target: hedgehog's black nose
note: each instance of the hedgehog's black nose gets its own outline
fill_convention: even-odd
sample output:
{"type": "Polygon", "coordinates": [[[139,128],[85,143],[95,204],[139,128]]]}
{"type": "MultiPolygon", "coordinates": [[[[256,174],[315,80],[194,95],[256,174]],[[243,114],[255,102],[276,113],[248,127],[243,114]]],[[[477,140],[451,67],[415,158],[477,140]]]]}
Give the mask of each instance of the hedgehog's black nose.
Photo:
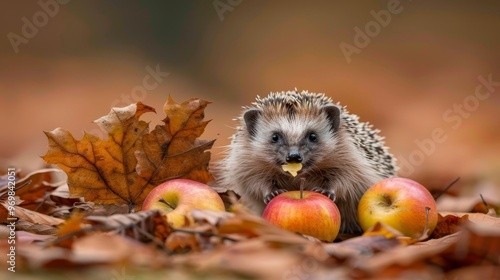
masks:
{"type": "Polygon", "coordinates": [[[297,151],[291,151],[293,152],[289,152],[286,158],[286,162],[289,163],[300,163],[302,162],[302,158],[301,154],[297,151]]]}

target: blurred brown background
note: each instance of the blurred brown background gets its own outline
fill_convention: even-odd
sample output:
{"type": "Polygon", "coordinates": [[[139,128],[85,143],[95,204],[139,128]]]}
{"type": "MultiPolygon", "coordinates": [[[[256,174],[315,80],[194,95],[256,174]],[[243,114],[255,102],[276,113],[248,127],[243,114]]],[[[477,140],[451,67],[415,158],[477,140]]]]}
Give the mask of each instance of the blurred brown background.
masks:
{"type": "Polygon", "coordinates": [[[255,96],[294,88],[326,93],[380,129],[392,151],[403,163],[408,162],[403,175],[424,181],[430,188],[443,186],[458,176],[500,183],[500,132],[497,122],[500,118],[500,6],[498,1],[369,1],[345,4],[332,1],[143,1],[67,1],[9,1],[8,7],[1,8],[0,77],[0,158],[2,165],[11,164],[28,171],[42,166],[43,161],[38,157],[46,152],[47,142],[43,132],[59,127],[68,128],[78,139],[84,131],[100,134],[92,121],[109,112],[111,106],[123,106],[141,100],[159,111],[159,117],[151,114],[144,117],[155,125],[163,116],[161,108],[169,94],[178,102],[194,96],[213,101],[205,115],[212,120],[204,137],[217,139],[213,154],[214,161],[221,158],[222,146],[227,145],[235,124],[232,120],[255,96]],[[480,89],[484,100],[479,100],[475,94],[479,76],[495,81],[497,85],[480,89]],[[358,48],[347,60],[340,47],[342,43],[358,48]],[[355,41],[357,26],[369,38],[363,42],[355,41]],[[437,128],[440,132],[440,143],[430,140],[437,128]],[[156,79],[142,81],[156,69],[156,79]],[[383,24],[377,23],[374,13],[384,20],[383,24]]]}

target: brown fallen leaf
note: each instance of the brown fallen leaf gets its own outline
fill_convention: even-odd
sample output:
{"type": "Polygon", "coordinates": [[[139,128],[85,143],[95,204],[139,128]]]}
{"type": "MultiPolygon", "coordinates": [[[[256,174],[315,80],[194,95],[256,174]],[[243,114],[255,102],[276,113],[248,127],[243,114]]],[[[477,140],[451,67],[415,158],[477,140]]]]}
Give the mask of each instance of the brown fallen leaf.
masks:
{"type": "Polygon", "coordinates": [[[405,236],[395,228],[381,222],[377,222],[373,227],[365,231],[362,236],[351,238],[339,243],[335,243],[330,245],[324,245],[331,255],[341,259],[373,255],[380,252],[389,250],[399,246],[404,246],[418,242],[420,240],[405,236]]]}
{"type": "Polygon", "coordinates": [[[496,226],[500,225],[500,219],[498,219],[495,212],[491,208],[490,210],[487,214],[481,213],[474,213],[456,212],[440,211],[439,213],[444,216],[447,215],[454,215],[458,217],[468,216],[469,221],[476,223],[483,223],[483,222],[495,225],[496,226]]]}
{"type": "Polygon", "coordinates": [[[134,238],[134,239],[146,241],[154,238],[154,232],[160,228],[167,234],[169,226],[161,213],[157,210],[151,210],[147,211],[141,211],[136,213],[124,214],[116,214],[108,217],[102,216],[91,216],[85,217],[85,221],[90,224],[96,226],[100,226],[99,229],[107,231],[114,230],[121,234],[128,235],[134,238]]]}
{"type": "MultiPolygon", "coordinates": [[[[63,222],[64,220],[50,216],[40,213],[26,209],[22,207],[16,206],[15,209],[15,216],[20,219],[36,224],[39,224],[53,226],[57,225],[63,222]]],[[[9,207],[5,201],[4,203],[0,203],[0,205],[6,209],[9,207]]]]}
{"type": "Polygon", "coordinates": [[[453,270],[446,275],[447,280],[448,279],[474,280],[481,279],[500,279],[500,266],[496,265],[481,265],[477,266],[468,266],[453,270]]]}
{"type": "Polygon", "coordinates": [[[187,100],[180,104],[178,104],[169,96],[163,108],[167,117],[162,121],[166,124],[156,126],[152,132],[143,136],[143,149],[136,150],[137,164],[137,173],[142,177],[148,180],[150,184],[157,185],[167,180],[178,178],[186,178],[201,182],[206,183],[214,179],[207,170],[210,157],[210,153],[205,151],[211,148],[215,140],[210,141],[198,139],[202,134],[209,121],[203,121],[204,117],[204,110],[210,102],[195,98],[187,100]]]}
{"type": "Polygon", "coordinates": [[[0,200],[0,223],[9,223],[13,221],[7,219],[12,218],[13,218],[15,211],[15,205],[19,205],[22,201],[17,197],[13,197],[12,196],[13,200],[0,200]]]}
{"type": "Polygon", "coordinates": [[[447,235],[452,234],[458,231],[459,230],[461,225],[466,222],[469,221],[468,216],[469,215],[465,215],[461,217],[459,217],[455,215],[446,215],[443,217],[440,212],[439,214],[438,212],[438,220],[436,228],[435,228],[430,237],[430,238],[435,239],[443,237],[447,235]]]}
{"type": "Polygon", "coordinates": [[[147,266],[151,268],[158,267],[162,264],[166,264],[164,255],[153,247],[146,245],[126,237],[114,234],[102,233],[94,233],[77,239],[76,239],[71,249],[53,246],[45,247],[33,244],[21,244],[17,248],[16,255],[19,259],[16,258],[16,264],[18,260],[24,262],[26,266],[33,270],[38,271],[43,268],[60,269],[58,270],[91,267],[104,264],[109,265],[142,266],[147,266]]]}
{"type": "Polygon", "coordinates": [[[369,229],[363,233],[363,236],[375,236],[379,235],[383,236],[388,239],[398,239],[401,243],[402,244],[411,244],[416,242],[419,240],[405,236],[400,232],[396,229],[388,225],[381,222],[377,222],[371,229],[369,229]]]}
{"type": "Polygon", "coordinates": [[[377,253],[390,250],[391,249],[405,245],[405,243],[395,237],[388,237],[378,234],[371,235],[367,235],[355,237],[341,242],[323,244],[323,246],[329,255],[339,260],[352,259],[360,258],[364,256],[371,256],[377,253]]]}
{"type": "Polygon", "coordinates": [[[247,211],[240,205],[236,205],[231,209],[235,215],[222,220],[217,224],[218,233],[223,235],[238,234],[250,238],[257,237],[261,237],[269,242],[282,243],[304,244],[308,241],[300,235],[291,232],[270,224],[267,221],[260,217],[252,214],[247,211]]]}
{"type": "Polygon", "coordinates": [[[221,221],[230,217],[234,217],[234,213],[220,211],[201,209],[193,209],[191,212],[191,216],[193,217],[194,221],[199,223],[202,222],[206,222],[214,226],[215,226],[221,221]]]}
{"type": "Polygon", "coordinates": [[[160,183],[173,178],[184,178],[196,180],[205,183],[214,179],[207,169],[210,153],[205,150],[212,148],[214,140],[206,141],[197,139],[203,132],[208,122],[203,120],[204,116],[203,112],[208,102],[198,99],[192,99],[177,105],[170,97],[165,105],[166,118],[163,125],[159,125],[150,133],[147,123],[138,119],[145,113],[156,111],[152,108],[140,102],[121,108],[112,108],[109,114],[94,121],[98,126],[108,133],[108,139],[103,140],[86,132],[81,140],[76,140],[69,131],[59,128],[45,133],[49,142],[49,148],[43,159],[48,163],[56,164],[67,173],[69,189],[72,197],[84,197],[86,201],[90,201],[100,204],[127,204],[130,210],[138,209],[151,189],[160,183]]]}
{"type": "Polygon", "coordinates": [[[369,258],[359,259],[355,262],[355,272],[358,277],[366,277],[375,276],[384,278],[400,278],[410,274],[420,278],[432,275],[443,278],[442,273],[461,266],[482,265],[497,265],[500,258],[500,219],[483,214],[477,213],[461,213],[460,217],[468,216],[470,221],[463,224],[462,230],[438,239],[430,239],[424,242],[420,242],[404,247],[397,248],[377,254],[369,258]]]}
{"type": "MultiPolygon", "coordinates": [[[[102,263],[112,263],[123,262],[124,260],[136,258],[146,251],[151,253],[151,258],[155,255],[153,251],[153,247],[148,247],[134,240],[116,234],[100,233],[95,233],[78,239],[74,244],[72,250],[72,260],[76,262],[84,262],[88,261],[102,263]]],[[[138,261],[141,263],[154,260],[150,258],[149,260],[145,259],[138,261]]]]}
{"type": "MultiPolygon", "coordinates": [[[[206,252],[175,255],[170,258],[170,264],[174,267],[179,267],[184,266],[190,270],[196,270],[204,274],[220,273],[227,276],[231,279],[331,279],[316,277],[327,269],[323,263],[328,256],[319,243],[307,242],[303,244],[285,243],[278,247],[268,243],[265,239],[258,237],[235,243],[225,247],[219,247],[206,252]]],[[[345,272],[339,273],[340,279],[345,278],[345,272]]],[[[338,271],[343,270],[339,267],[338,271]]]]}
{"type": "Polygon", "coordinates": [[[353,262],[354,272],[358,277],[366,278],[371,276],[375,276],[383,278],[401,278],[405,272],[420,276],[419,278],[430,273],[423,268],[422,262],[442,252],[452,244],[457,242],[459,233],[455,233],[439,239],[433,239],[423,242],[419,242],[408,246],[396,247],[394,249],[381,252],[370,257],[358,258],[353,262]]]}
{"type": "Polygon", "coordinates": [[[108,132],[108,140],[102,140],[91,134],[85,133],[83,138],[79,141],[74,138],[69,131],[59,128],[45,133],[49,141],[49,151],[42,157],[46,162],[56,164],[67,173],[69,189],[72,197],[84,197],[86,201],[105,204],[135,204],[137,194],[143,192],[147,185],[147,181],[137,176],[135,172],[136,159],[134,155],[135,151],[142,148],[140,139],[148,130],[148,123],[138,120],[141,115],[148,112],[154,112],[154,109],[139,102],[123,108],[113,108],[109,114],[95,121],[103,130],[108,132]]]}
{"type": "MultiPolygon", "coordinates": [[[[30,203],[35,201],[40,198],[44,197],[46,193],[56,188],[56,185],[50,184],[53,172],[61,172],[61,170],[54,168],[45,168],[43,169],[39,169],[35,171],[30,173],[22,178],[16,180],[16,189],[15,191],[17,196],[26,203],[30,203]]],[[[0,199],[7,197],[7,186],[0,185],[0,199]]]]}
{"type": "MultiPolygon", "coordinates": [[[[17,205],[29,210],[35,210],[38,212],[46,214],[56,209],[55,205],[48,199],[48,195],[54,191],[57,187],[65,182],[67,176],[60,169],[52,168],[43,168],[32,172],[16,181],[16,185],[15,194],[18,199],[17,205]]],[[[8,193],[7,185],[3,186],[0,185],[0,201],[7,199],[8,193]]]]}
{"type": "Polygon", "coordinates": [[[50,195],[50,199],[58,205],[61,206],[61,205],[68,206],[72,207],[75,203],[79,203],[83,202],[81,198],[82,197],[72,198],[70,195],[69,188],[67,184],[68,183],[65,183],[54,190],[50,195]]]}
{"type": "Polygon", "coordinates": [[[38,234],[22,230],[18,230],[16,233],[16,238],[18,243],[24,243],[41,242],[49,240],[55,238],[51,235],[48,235],[44,233],[38,234]]]}
{"type": "Polygon", "coordinates": [[[447,262],[449,267],[476,265],[486,265],[490,264],[495,265],[499,265],[500,255],[500,219],[477,213],[483,217],[474,217],[469,223],[465,223],[462,230],[459,233],[459,239],[445,251],[440,255],[447,262]],[[482,222],[476,222],[480,220],[482,222]]]}
{"type": "Polygon", "coordinates": [[[23,220],[19,219],[16,223],[16,230],[23,231],[30,233],[41,235],[52,235],[54,234],[58,231],[55,227],[43,224],[38,224],[23,220]]]}
{"type": "Polygon", "coordinates": [[[69,219],[59,226],[57,234],[58,238],[53,243],[59,246],[69,248],[74,244],[74,239],[98,232],[112,232],[124,236],[128,236],[139,241],[145,242],[152,241],[156,244],[165,249],[163,242],[172,231],[162,215],[158,210],[150,210],[127,214],[115,214],[111,216],[90,216],[84,217],[83,213],[76,213],[69,219]]]}
{"type": "Polygon", "coordinates": [[[76,238],[60,238],[67,236],[80,237],[84,235],[82,229],[84,226],[84,214],[78,212],[71,215],[71,217],[59,225],[55,235],[61,239],[55,241],[58,246],[66,248],[71,248],[76,238]]]}
{"type": "Polygon", "coordinates": [[[166,240],[165,244],[172,252],[179,253],[184,253],[193,251],[198,253],[200,250],[200,245],[197,239],[197,234],[190,233],[186,232],[174,232],[166,240]]]}

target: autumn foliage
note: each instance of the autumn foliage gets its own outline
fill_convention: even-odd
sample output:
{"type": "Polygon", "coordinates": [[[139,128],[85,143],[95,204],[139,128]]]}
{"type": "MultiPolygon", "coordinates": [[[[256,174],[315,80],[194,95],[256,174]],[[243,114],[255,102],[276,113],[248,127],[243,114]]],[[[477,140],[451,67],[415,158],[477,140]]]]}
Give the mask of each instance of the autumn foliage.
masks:
{"type": "Polygon", "coordinates": [[[205,183],[214,179],[207,169],[210,158],[210,152],[205,151],[213,146],[214,141],[198,140],[209,121],[204,121],[204,109],[210,102],[194,98],[177,105],[170,96],[163,109],[166,115],[163,125],[158,125],[150,132],[147,123],[139,119],[144,113],[155,112],[155,109],[140,102],[121,108],[112,108],[108,115],[99,118],[95,122],[100,128],[108,133],[108,139],[101,139],[85,132],[83,139],[77,141],[69,131],[59,128],[45,133],[49,141],[49,150],[42,158],[48,163],[55,164],[68,174],[68,185],[72,197],[82,197],[86,200],[101,204],[127,204],[132,209],[139,207],[150,190],[166,180],[177,178],[186,178],[205,183]]]}
{"type": "MultiPolygon", "coordinates": [[[[208,122],[204,118],[204,110],[209,102],[194,98],[178,104],[169,97],[163,108],[165,115],[163,122],[150,131],[148,123],[140,120],[141,115],[155,111],[152,107],[139,103],[122,108],[113,108],[109,114],[94,122],[109,134],[106,140],[86,133],[81,140],[76,140],[69,131],[59,128],[46,133],[49,144],[48,152],[43,156],[45,161],[60,167],[41,169],[18,178],[16,192],[16,273],[62,277],[69,279],[144,279],[138,275],[156,279],[184,279],[197,278],[228,279],[318,279],[373,278],[458,279],[470,275],[480,279],[498,279],[500,275],[500,220],[497,215],[498,205],[484,202],[482,207],[475,206],[460,212],[440,212],[437,228],[430,237],[423,240],[409,238],[382,224],[378,224],[361,236],[341,236],[333,243],[322,242],[312,237],[299,235],[271,225],[261,218],[246,211],[232,194],[224,194],[233,204],[228,212],[201,210],[195,210],[191,213],[195,221],[185,227],[173,228],[157,210],[138,211],[146,195],[158,184],[174,178],[187,178],[203,182],[214,180],[208,169],[213,141],[199,140],[208,122]]],[[[6,176],[0,176],[0,223],[8,224],[6,176]]],[[[0,245],[2,268],[0,275],[5,278],[6,253],[10,250],[3,224],[0,245]]]]}

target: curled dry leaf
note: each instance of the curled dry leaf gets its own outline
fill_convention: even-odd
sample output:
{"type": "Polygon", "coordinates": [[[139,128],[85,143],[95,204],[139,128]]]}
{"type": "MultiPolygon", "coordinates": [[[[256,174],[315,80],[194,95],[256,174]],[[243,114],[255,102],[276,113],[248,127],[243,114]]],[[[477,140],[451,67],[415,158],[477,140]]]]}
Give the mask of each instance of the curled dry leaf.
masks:
{"type": "MultiPolygon", "coordinates": [[[[22,207],[16,206],[15,209],[15,216],[20,219],[36,224],[46,225],[53,226],[57,225],[63,222],[64,220],[50,216],[37,212],[26,209],[22,207]]],[[[6,202],[0,204],[7,210],[8,206],[6,202]]]]}
{"type": "Polygon", "coordinates": [[[25,220],[18,220],[16,223],[16,230],[19,230],[24,231],[30,233],[42,235],[52,235],[56,233],[57,229],[54,227],[49,225],[33,223],[25,220]]]}
{"type": "MultiPolygon", "coordinates": [[[[60,173],[64,174],[61,170],[54,168],[43,168],[32,172],[22,178],[16,180],[16,195],[18,196],[23,200],[34,201],[38,198],[43,197],[45,193],[51,190],[64,183],[64,179],[58,182],[53,182],[53,177],[60,177],[53,173],[60,173]]],[[[7,180],[5,180],[6,175],[5,174],[0,182],[0,198],[3,198],[7,196],[7,180]]]]}
{"type": "Polygon", "coordinates": [[[203,120],[203,112],[208,102],[195,98],[178,105],[170,97],[165,105],[166,118],[163,125],[159,125],[150,133],[147,123],[138,119],[145,113],[156,111],[152,108],[140,102],[121,108],[112,108],[109,114],[95,121],[98,126],[109,134],[106,141],[86,132],[81,140],[76,140],[69,131],[59,128],[45,133],[49,142],[49,151],[42,157],[46,162],[56,164],[67,173],[69,189],[72,197],[84,197],[86,201],[90,201],[100,204],[127,204],[130,209],[139,208],[145,198],[152,188],[164,181],[175,178],[187,178],[205,183],[213,179],[207,168],[210,155],[206,150],[211,148],[214,141],[205,141],[197,139],[203,132],[208,122],[203,120]]]}
{"type": "Polygon", "coordinates": [[[72,198],[70,195],[69,189],[67,183],[64,184],[56,188],[50,195],[50,199],[58,205],[63,205],[71,207],[75,205],[76,204],[81,203],[83,202],[81,198],[80,197],[76,198],[72,198]]]}
{"type": "MultiPolygon", "coordinates": [[[[52,211],[56,208],[47,198],[47,195],[53,192],[60,185],[64,184],[66,177],[64,173],[60,169],[52,168],[44,168],[32,172],[16,181],[16,185],[15,194],[19,201],[16,205],[29,210],[35,210],[38,212],[46,214],[52,211]]],[[[0,186],[0,200],[7,199],[8,193],[7,185],[3,186],[0,186]]]]}
{"type": "Polygon", "coordinates": [[[438,222],[436,227],[432,233],[430,237],[434,239],[440,238],[450,234],[452,234],[458,231],[459,230],[461,225],[466,222],[469,221],[468,216],[469,215],[465,215],[461,217],[459,217],[455,215],[448,215],[442,216],[441,213],[438,213],[438,222]]]}

